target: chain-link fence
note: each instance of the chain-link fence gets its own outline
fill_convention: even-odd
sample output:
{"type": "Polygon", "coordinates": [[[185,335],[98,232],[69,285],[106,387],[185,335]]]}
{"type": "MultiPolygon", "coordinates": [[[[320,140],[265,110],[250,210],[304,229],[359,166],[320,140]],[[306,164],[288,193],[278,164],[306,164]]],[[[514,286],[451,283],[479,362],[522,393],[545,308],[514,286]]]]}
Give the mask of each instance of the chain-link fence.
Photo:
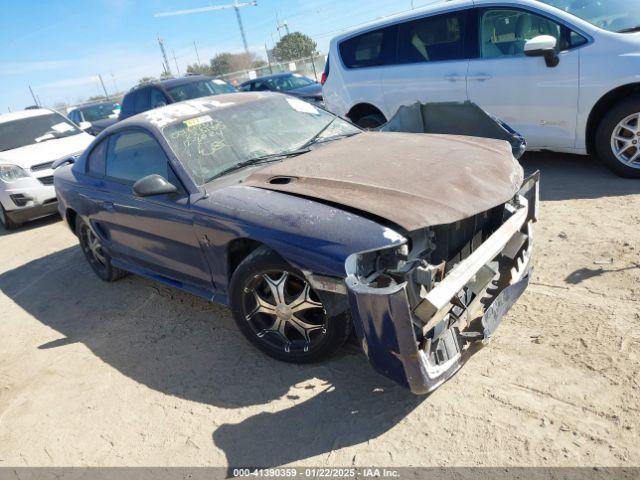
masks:
{"type": "Polygon", "coordinates": [[[255,69],[239,71],[226,74],[218,77],[235,86],[243,82],[263,76],[268,75],[287,72],[296,73],[310,78],[319,82],[326,63],[326,55],[321,55],[288,62],[278,63],[272,63],[269,65],[255,69]]]}

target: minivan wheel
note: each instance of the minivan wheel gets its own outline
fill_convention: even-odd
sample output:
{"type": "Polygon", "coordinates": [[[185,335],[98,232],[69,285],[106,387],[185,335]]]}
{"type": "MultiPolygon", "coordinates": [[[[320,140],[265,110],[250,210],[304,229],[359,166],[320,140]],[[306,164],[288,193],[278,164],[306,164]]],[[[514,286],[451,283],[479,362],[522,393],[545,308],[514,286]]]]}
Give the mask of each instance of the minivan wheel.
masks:
{"type": "Polygon", "coordinates": [[[252,253],[238,266],[231,280],[229,301],[234,318],[240,330],[251,343],[270,356],[279,360],[295,363],[307,363],[320,360],[330,355],[343,345],[351,331],[351,323],[346,313],[331,317],[327,315],[321,300],[301,272],[293,268],[272,250],[266,247],[260,247],[252,253]]]}
{"type": "Polygon", "coordinates": [[[619,175],[628,178],[640,178],[640,96],[634,96],[616,105],[603,117],[596,134],[596,150],[599,158],[606,166],[619,175]]]}
{"type": "Polygon", "coordinates": [[[19,224],[11,219],[7,214],[3,206],[0,203],[0,221],[6,230],[12,230],[18,228],[20,224],[19,224]]]}
{"type": "Polygon", "coordinates": [[[112,282],[124,277],[128,272],[114,267],[111,263],[111,257],[104,249],[99,238],[88,224],[79,218],[76,227],[77,234],[81,248],[89,265],[99,278],[107,282],[112,282]]]}
{"type": "Polygon", "coordinates": [[[370,114],[362,117],[353,123],[364,129],[373,130],[378,128],[385,124],[386,120],[383,115],[379,114],[370,114]]]}

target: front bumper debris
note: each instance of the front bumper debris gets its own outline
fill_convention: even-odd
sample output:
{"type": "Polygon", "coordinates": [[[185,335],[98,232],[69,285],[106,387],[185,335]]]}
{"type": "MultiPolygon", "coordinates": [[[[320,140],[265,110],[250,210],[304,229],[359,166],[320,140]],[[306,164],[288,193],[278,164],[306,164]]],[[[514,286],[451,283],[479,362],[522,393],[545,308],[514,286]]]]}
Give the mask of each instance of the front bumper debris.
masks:
{"type": "Polygon", "coordinates": [[[371,364],[378,371],[417,394],[424,394],[432,391],[455,374],[478,348],[490,341],[504,316],[527,288],[530,276],[533,241],[532,225],[537,219],[539,173],[525,181],[513,201],[505,205],[504,222],[465,258],[455,263],[444,276],[433,282],[431,288],[420,287],[419,300],[415,300],[410,283],[412,278],[409,274],[405,282],[381,281],[369,281],[373,276],[359,275],[357,258],[348,260],[346,284],[356,333],[371,364]]]}

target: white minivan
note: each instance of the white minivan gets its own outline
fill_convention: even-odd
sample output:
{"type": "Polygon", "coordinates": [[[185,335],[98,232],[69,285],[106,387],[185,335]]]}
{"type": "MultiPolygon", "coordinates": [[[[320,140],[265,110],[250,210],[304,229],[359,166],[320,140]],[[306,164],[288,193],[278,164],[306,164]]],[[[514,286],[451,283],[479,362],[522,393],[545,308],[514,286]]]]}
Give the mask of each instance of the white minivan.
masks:
{"type": "Polygon", "coordinates": [[[472,101],[502,120],[526,137],[529,150],[546,150],[581,154],[594,153],[619,175],[640,178],[640,0],[453,0],[446,1],[373,23],[332,39],[324,79],[323,93],[327,109],[364,127],[373,128],[389,120],[401,106],[418,102],[472,101]]]}
{"type": "Polygon", "coordinates": [[[44,108],[21,111],[0,115],[0,222],[8,229],[14,228],[26,221],[57,213],[57,203],[53,180],[52,164],[57,160],[78,155],[90,144],[94,137],[80,130],[77,126],[57,112],[44,108]]]}

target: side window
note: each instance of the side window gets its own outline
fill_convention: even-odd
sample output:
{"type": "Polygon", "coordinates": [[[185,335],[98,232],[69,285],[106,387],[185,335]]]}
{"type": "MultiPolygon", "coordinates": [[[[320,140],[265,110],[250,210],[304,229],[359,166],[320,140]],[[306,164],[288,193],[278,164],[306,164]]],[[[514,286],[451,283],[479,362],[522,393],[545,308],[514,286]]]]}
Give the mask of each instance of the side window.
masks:
{"type": "Polygon", "coordinates": [[[588,43],[588,40],[580,34],[574,31],[570,31],[569,34],[569,48],[575,48],[585,44],[588,43]]]}
{"type": "Polygon", "coordinates": [[[150,106],[149,89],[144,87],[143,89],[139,90],[135,93],[134,108],[134,114],[144,112],[150,110],[150,106]]]}
{"type": "Polygon", "coordinates": [[[399,25],[399,34],[398,63],[414,63],[449,60],[458,60],[466,58],[464,33],[466,20],[466,12],[462,11],[431,17],[409,22],[399,25]]]}
{"type": "Polygon", "coordinates": [[[134,108],[136,93],[134,92],[130,92],[125,95],[122,102],[120,114],[120,117],[124,118],[134,114],[134,108]]]}
{"type": "Polygon", "coordinates": [[[152,109],[164,106],[168,104],[167,99],[165,95],[160,89],[156,88],[152,88],[150,91],[150,108],[152,109]]]}
{"type": "Polygon", "coordinates": [[[490,9],[482,12],[480,26],[481,36],[480,49],[482,58],[492,58],[524,56],[524,46],[527,41],[537,36],[548,35],[555,37],[558,42],[558,49],[562,48],[562,37],[563,27],[547,18],[528,12],[520,10],[498,9],[490,9]]]}
{"type": "Polygon", "coordinates": [[[160,145],[149,134],[139,131],[129,131],[111,136],[106,157],[106,176],[118,181],[131,184],[148,175],[159,174],[171,181],[173,177],[168,161],[160,145]]]}
{"type": "Polygon", "coordinates": [[[347,40],[341,43],[339,47],[341,56],[344,63],[347,68],[358,68],[387,65],[394,64],[397,40],[397,30],[395,26],[366,33],[347,40]]]}
{"type": "Polygon", "coordinates": [[[103,139],[97,146],[93,148],[88,157],[87,161],[86,172],[91,175],[101,177],[105,175],[106,156],[107,146],[110,139],[103,139]]]}

